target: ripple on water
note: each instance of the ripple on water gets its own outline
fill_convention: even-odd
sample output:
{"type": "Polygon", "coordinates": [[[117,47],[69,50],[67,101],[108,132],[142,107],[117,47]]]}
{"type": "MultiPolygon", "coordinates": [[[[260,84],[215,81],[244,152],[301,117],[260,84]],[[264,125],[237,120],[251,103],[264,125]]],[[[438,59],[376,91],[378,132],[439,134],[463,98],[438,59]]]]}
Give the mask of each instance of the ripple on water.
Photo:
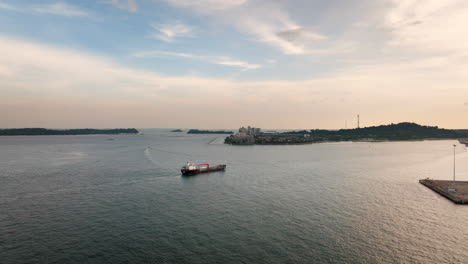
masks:
{"type": "MultiPolygon", "coordinates": [[[[102,137],[34,137],[23,139],[0,138],[0,257],[2,263],[275,263],[468,263],[468,207],[454,205],[417,182],[419,178],[444,176],[451,165],[450,141],[374,143],[349,143],[290,146],[258,146],[238,147],[219,144],[218,139],[201,135],[172,137],[156,132],[138,136],[119,136],[112,142],[102,137]],[[204,162],[228,164],[227,171],[191,177],[179,177],[179,168],[189,159],[204,162]]],[[[468,180],[468,155],[459,152],[459,178],[468,180]]]]}

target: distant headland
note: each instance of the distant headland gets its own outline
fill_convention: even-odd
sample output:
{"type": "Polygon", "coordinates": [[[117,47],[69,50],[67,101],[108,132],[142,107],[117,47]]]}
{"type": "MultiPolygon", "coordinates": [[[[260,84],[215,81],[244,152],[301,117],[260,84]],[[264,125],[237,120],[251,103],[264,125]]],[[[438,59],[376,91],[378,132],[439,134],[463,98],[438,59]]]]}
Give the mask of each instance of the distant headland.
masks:
{"type": "Polygon", "coordinates": [[[29,136],[36,135],[83,135],[114,134],[136,134],[140,132],[134,128],[121,129],[123,128],[115,129],[67,129],[63,130],[40,128],[15,128],[13,129],[0,129],[0,136],[16,136],[25,135],[29,136]]]}
{"type": "Polygon", "coordinates": [[[171,132],[183,132],[183,130],[179,129],[175,129],[173,130],[169,131],[171,132]]]}
{"type": "Polygon", "coordinates": [[[225,144],[244,145],[250,145],[254,144],[265,145],[307,144],[325,142],[354,141],[396,141],[413,140],[436,139],[453,139],[468,138],[468,129],[459,129],[461,130],[439,128],[436,126],[424,126],[408,122],[385,125],[351,129],[329,130],[320,129],[310,130],[294,131],[279,133],[263,133],[257,128],[240,128],[238,133],[230,136],[225,139],[225,144]]]}
{"type": "Polygon", "coordinates": [[[233,132],[232,131],[216,130],[205,130],[191,129],[186,133],[189,134],[233,134],[233,132]]]}

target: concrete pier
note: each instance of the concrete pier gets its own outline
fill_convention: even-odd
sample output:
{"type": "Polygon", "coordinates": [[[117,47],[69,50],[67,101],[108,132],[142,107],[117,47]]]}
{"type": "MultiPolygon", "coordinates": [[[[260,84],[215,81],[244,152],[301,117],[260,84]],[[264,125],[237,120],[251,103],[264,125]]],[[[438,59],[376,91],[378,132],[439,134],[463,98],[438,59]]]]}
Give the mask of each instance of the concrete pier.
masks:
{"type": "Polygon", "coordinates": [[[468,181],[463,181],[441,180],[423,179],[418,181],[429,188],[450,200],[456,204],[468,204],[468,181]]]}

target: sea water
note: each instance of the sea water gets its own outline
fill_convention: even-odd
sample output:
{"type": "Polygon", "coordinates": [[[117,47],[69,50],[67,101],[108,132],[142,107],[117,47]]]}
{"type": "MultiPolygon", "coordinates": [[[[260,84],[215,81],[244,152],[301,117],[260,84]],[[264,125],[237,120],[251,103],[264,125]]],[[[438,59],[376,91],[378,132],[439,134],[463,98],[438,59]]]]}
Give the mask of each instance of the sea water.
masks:
{"type": "MultiPolygon", "coordinates": [[[[159,130],[144,130],[144,135],[40,136],[0,137],[0,263],[316,263],[468,263],[468,206],[455,205],[417,182],[420,178],[452,179],[454,140],[366,143],[350,142],[276,146],[233,146],[223,144],[224,135],[190,135],[159,130]],[[227,165],[226,171],[187,177],[180,176],[180,168],[188,161],[227,165]]],[[[457,145],[457,180],[468,180],[468,155],[464,146],[457,145]]]]}

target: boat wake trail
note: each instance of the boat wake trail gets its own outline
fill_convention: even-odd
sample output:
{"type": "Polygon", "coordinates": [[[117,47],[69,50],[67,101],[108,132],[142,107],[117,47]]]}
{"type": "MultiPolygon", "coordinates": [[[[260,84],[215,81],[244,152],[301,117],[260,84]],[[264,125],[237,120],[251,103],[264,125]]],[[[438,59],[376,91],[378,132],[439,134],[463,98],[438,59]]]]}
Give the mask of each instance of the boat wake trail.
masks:
{"type": "Polygon", "coordinates": [[[211,144],[219,138],[217,137],[216,137],[209,142],[206,144],[211,144]]]}
{"type": "Polygon", "coordinates": [[[144,154],[145,152],[145,157],[151,162],[158,167],[160,167],[160,166],[156,160],[154,160],[150,152],[150,148],[149,147],[145,149],[144,154]]]}
{"type": "Polygon", "coordinates": [[[193,156],[185,153],[170,151],[165,150],[157,148],[151,147],[147,147],[147,150],[150,149],[157,151],[157,152],[161,152],[170,154],[179,156],[183,156],[191,158],[193,156]]]}

